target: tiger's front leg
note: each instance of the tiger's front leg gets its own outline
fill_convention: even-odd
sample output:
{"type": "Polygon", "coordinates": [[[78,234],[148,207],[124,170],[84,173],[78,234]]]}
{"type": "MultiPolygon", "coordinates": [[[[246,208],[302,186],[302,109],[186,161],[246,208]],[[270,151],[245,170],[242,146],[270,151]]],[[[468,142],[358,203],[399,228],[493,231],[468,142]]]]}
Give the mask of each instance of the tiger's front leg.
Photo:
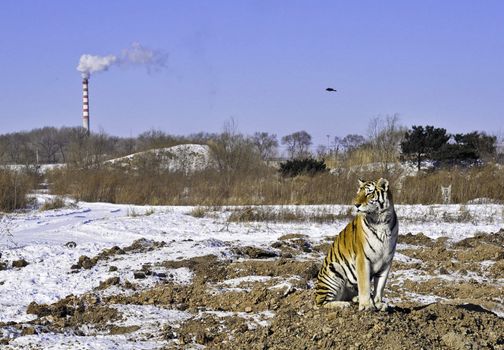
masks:
{"type": "Polygon", "coordinates": [[[390,262],[387,267],[374,277],[374,291],[375,295],[373,300],[376,308],[380,311],[384,311],[388,308],[387,304],[382,301],[384,289],[388,276],[391,266],[390,262]]]}
{"type": "Polygon", "coordinates": [[[357,266],[357,281],[358,287],[359,307],[359,311],[373,309],[374,306],[371,300],[370,293],[370,266],[365,258],[362,254],[357,256],[356,262],[357,266]]]}

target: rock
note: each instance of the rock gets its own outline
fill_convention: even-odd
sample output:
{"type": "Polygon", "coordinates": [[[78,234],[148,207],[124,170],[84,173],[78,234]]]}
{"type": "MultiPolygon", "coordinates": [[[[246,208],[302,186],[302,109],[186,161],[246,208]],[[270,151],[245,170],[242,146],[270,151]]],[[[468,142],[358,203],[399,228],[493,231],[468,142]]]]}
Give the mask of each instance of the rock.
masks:
{"type": "Polygon", "coordinates": [[[467,349],[469,344],[467,344],[467,343],[464,336],[460,334],[458,334],[454,332],[449,332],[444,335],[441,338],[444,343],[449,349],[460,350],[467,349]]]}
{"type": "Polygon", "coordinates": [[[110,266],[109,268],[109,272],[113,272],[118,271],[118,268],[115,266],[110,266]]]}
{"type": "Polygon", "coordinates": [[[82,268],[86,269],[90,269],[96,265],[97,259],[95,258],[92,259],[87,256],[83,255],[84,256],[80,256],[77,264],[82,268]]]}
{"type": "Polygon", "coordinates": [[[275,242],[271,245],[273,248],[278,248],[282,247],[283,243],[279,241],[275,242]]]}
{"type": "Polygon", "coordinates": [[[0,271],[8,269],[7,268],[7,263],[3,262],[0,262],[0,271]]]}
{"type": "Polygon", "coordinates": [[[19,259],[21,260],[16,260],[12,262],[12,267],[21,268],[22,268],[28,265],[29,263],[24,259],[19,259]]]}
{"type": "Polygon", "coordinates": [[[133,325],[129,326],[122,326],[124,327],[118,326],[112,326],[112,327],[109,332],[109,335],[120,335],[125,334],[132,333],[140,329],[141,327],[137,325],[133,325]]]}
{"type": "Polygon", "coordinates": [[[145,279],[146,277],[145,273],[141,271],[135,271],[134,274],[134,278],[137,279],[145,279]]]}
{"type": "Polygon", "coordinates": [[[70,241],[68,242],[64,245],[68,248],[72,249],[76,247],[77,245],[74,241],[70,241]]]}
{"type": "Polygon", "coordinates": [[[90,304],[95,305],[100,303],[100,299],[99,296],[95,295],[90,295],[87,300],[90,304]]]}
{"type": "Polygon", "coordinates": [[[322,327],[322,332],[325,334],[329,334],[333,332],[333,329],[330,327],[326,325],[322,327]]]}
{"type": "Polygon", "coordinates": [[[35,302],[31,302],[28,306],[26,312],[28,314],[34,314],[38,316],[39,317],[50,315],[50,310],[48,306],[44,304],[40,304],[40,305],[35,302]]]}
{"type": "Polygon", "coordinates": [[[233,253],[237,255],[243,255],[247,256],[252,259],[263,259],[277,257],[278,255],[276,252],[264,249],[257,247],[250,246],[247,246],[243,247],[237,247],[233,249],[232,250],[233,253]]]}
{"type": "Polygon", "coordinates": [[[31,327],[25,327],[27,328],[23,328],[21,335],[24,336],[29,335],[33,335],[37,332],[35,332],[35,328],[31,327]]]}
{"type": "Polygon", "coordinates": [[[250,307],[246,307],[245,310],[245,312],[250,313],[252,312],[252,308],[250,307]]]}
{"type": "Polygon", "coordinates": [[[119,285],[120,283],[120,278],[116,276],[117,277],[111,277],[104,281],[102,281],[98,287],[98,289],[105,289],[113,285],[119,285]]]}

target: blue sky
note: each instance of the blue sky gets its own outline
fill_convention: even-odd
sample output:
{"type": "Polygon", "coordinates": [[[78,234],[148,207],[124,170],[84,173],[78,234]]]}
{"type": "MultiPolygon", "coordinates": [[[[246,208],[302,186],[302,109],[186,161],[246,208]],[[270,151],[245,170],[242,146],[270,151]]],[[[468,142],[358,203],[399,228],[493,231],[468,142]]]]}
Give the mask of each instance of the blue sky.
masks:
{"type": "Polygon", "coordinates": [[[267,131],[281,136],[300,130],[308,131],[317,143],[327,143],[326,135],[341,136],[351,133],[367,134],[370,119],[398,113],[404,126],[431,124],[457,133],[478,130],[501,135],[504,130],[504,1],[189,1],[51,1],[5,0],[0,2],[0,133],[24,130],[45,126],[81,126],[81,79],[76,67],[82,54],[106,55],[119,53],[134,42],[168,54],[166,68],[150,73],[141,67],[115,67],[92,76],[90,82],[90,100],[91,128],[120,136],[136,135],[153,127],[180,136],[201,131],[220,132],[226,119],[234,118],[241,132],[267,131]],[[323,91],[330,86],[340,90],[335,95],[323,91]]]}

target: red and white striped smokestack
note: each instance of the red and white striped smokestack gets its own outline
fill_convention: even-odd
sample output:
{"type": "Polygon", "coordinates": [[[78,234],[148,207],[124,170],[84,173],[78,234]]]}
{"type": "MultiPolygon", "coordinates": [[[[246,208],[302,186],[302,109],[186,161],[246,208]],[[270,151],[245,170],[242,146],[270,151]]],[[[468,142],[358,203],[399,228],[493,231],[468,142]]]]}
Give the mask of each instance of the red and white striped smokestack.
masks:
{"type": "Polygon", "coordinates": [[[88,78],[84,77],[82,82],[83,86],[83,116],[82,114],[83,122],[83,127],[89,134],[90,130],[89,111],[89,105],[88,84],[88,78]]]}

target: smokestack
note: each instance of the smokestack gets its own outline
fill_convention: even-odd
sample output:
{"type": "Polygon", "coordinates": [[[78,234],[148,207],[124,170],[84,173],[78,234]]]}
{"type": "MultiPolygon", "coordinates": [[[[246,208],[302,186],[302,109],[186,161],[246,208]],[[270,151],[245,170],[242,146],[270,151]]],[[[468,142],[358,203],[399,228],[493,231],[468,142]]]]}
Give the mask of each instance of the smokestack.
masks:
{"type": "Polygon", "coordinates": [[[124,66],[131,65],[141,65],[146,67],[148,72],[154,72],[166,67],[167,55],[161,51],[148,49],[135,41],[130,48],[124,50],[119,57],[114,55],[100,56],[85,54],[80,57],[77,69],[82,75],[83,81],[83,128],[90,134],[88,82],[91,75],[98,72],[107,71],[111,66],[116,65],[124,66]]]}
{"type": "Polygon", "coordinates": [[[83,120],[83,127],[89,135],[90,131],[89,110],[89,105],[88,84],[88,77],[84,76],[82,81],[83,87],[82,85],[83,91],[83,112],[82,116],[83,120]]]}

